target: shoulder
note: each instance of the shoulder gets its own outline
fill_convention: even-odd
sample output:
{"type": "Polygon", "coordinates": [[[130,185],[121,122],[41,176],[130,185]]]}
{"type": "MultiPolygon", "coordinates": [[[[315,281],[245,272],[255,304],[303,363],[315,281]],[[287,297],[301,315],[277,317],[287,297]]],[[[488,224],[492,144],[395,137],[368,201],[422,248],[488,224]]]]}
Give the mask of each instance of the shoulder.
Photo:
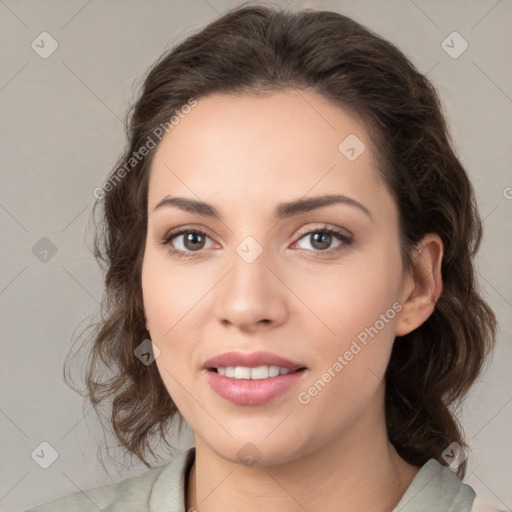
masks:
{"type": "Polygon", "coordinates": [[[430,512],[442,510],[453,512],[471,512],[476,493],[469,485],[463,483],[456,474],[432,457],[421,468],[393,512],[430,512]]]}
{"type": "Polygon", "coordinates": [[[194,449],[191,448],[174,457],[169,463],[113,484],[94,488],[74,493],[33,508],[24,512],[95,512],[101,511],[110,512],[124,512],[135,511],[140,512],[158,510],[159,506],[165,506],[170,511],[174,509],[168,506],[178,505],[184,500],[184,494],[186,474],[194,457],[194,449]]]}

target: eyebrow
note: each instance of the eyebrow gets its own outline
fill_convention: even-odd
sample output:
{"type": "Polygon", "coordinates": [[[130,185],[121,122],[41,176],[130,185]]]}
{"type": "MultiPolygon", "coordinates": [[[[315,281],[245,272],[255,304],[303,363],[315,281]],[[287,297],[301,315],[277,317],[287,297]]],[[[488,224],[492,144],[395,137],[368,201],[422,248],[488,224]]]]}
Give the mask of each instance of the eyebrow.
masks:
{"type": "MultiPolygon", "coordinates": [[[[280,220],[317,209],[335,204],[342,204],[352,206],[357,208],[374,220],[370,211],[361,203],[345,195],[334,194],[308,198],[304,198],[289,202],[279,203],[272,214],[275,219],[280,220]]],[[[176,207],[184,211],[200,215],[214,218],[218,220],[222,220],[222,216],[214,206],[204,202],[187,198],[174,196],[166,196],[154,207],[153,212],[163,207],[170,206],[176,207]]]]}

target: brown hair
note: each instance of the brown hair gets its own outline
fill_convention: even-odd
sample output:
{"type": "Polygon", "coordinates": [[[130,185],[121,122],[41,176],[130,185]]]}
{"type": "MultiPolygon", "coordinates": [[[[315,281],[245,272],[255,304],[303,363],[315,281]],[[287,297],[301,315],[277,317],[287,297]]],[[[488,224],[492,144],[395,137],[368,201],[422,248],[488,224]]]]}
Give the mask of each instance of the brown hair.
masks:
{"type": "MultiPolygon", "coordinates": [[[[102,319],[96,326],[86,372],[87,397],[99,415],[100,405],[110,401],[108,421],[123,448],[149,466],[145,458],[146,450],[154,455],[150,442],[155,436],[167,443],[166,435],[172,420],[181,417],[162,381],[156,365],[143,365],[134,355],[134,350],[149,334],[145,329],[141,284],[141,271],[146,237],[148,173],[157,145],[141,157],[140,149],[154,139],[160,125],[169,128],[169,119],[193,98],[198,99],[211,93],[254,94],[286,89],[311,90],[336,103],[364,122],[379,158],[381,175],[396,201],[400,215],[401,252],[405,266],[411,268],[411,250],[426,233],[437,232],[445,245],[442,265],[443,291],[430,317],[416,330],[395,340],[386,375],[386,417],[389,438],[401,456],[411,464],[422,465],[431,457],[446,465],[441,453],[453,442],[468,446],[452,408],[459,404],[481,372],[495,341],[496,320],[492,311],[476,290],[473,260],[483,233],[470,179],[455,154],[436,91],[433,86],[394,45],[349,18],[334,12],[307,10],[296,12],[261,6],[244,5],[227,13],[161,56],[146,77],[141,94],[127,116],[128,143],[93,209],[104,207],[94,240],[94,254],[106,272],[102,319]]],[[[465,477],[465,461],[456,471],[460,478],[465,477]]]]}

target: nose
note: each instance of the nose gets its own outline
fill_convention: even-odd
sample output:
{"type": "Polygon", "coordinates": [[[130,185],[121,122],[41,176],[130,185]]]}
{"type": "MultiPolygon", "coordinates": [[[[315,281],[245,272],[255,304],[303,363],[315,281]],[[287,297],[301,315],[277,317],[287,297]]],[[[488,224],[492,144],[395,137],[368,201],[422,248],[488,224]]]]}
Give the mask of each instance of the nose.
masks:
{"type": "Polygon", "coordinates": [[[253,261],[248,260],[236,253],[232,260],[232,266],[217,287],[216,298],[216,312],[218,320],[225,326],[233,326],[247,332],[264,328],[273,328],[285,322],[288,313],[287,300],[288,290],[283,283],[283,279],[276,270],[268,251],[264,251],[253,261]]]}

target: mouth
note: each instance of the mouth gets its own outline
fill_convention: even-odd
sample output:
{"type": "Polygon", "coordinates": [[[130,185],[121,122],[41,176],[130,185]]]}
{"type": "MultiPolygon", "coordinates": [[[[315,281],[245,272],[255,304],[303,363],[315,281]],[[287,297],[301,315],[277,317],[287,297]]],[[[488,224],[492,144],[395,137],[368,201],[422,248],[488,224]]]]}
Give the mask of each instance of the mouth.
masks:
{"type": "Polygon", "coordinates": [[[278,376],[306,368],[303,364],[288,359],[273,353],[260,351],[248,353],[235,351],[231,351],[219,355],[209,359],[204,364],[202,368],[211,371],[215,371],[221,375],[227,376],[231,378],[250,379],[260,379],[278,376]]]}
{"type": "Polygon", "coordinates": [[[288,368],[276,366],[261,365],[256,367],[240,366],[231,366],[214,368],[210,368],[207,370],[229,378],[240,380],[259,380],[278,377],[279,376],[299,372],[306,369],[305,367],[301,367],[294,370],[288,368]]]}
{"type": "Polygon", "coordinates": [[[295,362],[268,352],[245,353],[239,352],[228,352],[210,359],[203,366],[207,380],[212,390],[225,400],[237,405],[263,405],[271,401],[295,387],[309,369],[301,363],[295,362]]]}

